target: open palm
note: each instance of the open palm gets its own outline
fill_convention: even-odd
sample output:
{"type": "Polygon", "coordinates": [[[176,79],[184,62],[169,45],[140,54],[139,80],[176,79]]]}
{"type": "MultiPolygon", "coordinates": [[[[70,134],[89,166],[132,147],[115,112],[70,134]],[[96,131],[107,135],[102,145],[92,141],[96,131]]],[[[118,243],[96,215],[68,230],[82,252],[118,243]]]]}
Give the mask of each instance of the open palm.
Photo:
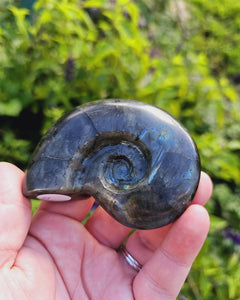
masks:
{"type": "Polygon", "coordinates": [[[126,263],[121,254],[116,251],[129,234],[131,230],[111,218],[100,206],[83,227],[81,222],[86,216],[94,202],[91,198],[84,200],[66,203],[42,203],[32,219],[30,201],[24,198],[21,192],[23,173],[13,165],[0,162],[0,299],[42,300],[63,299],[153,299],[172,299],[176,298],[195,258],[201,247],[207,235],[209,223],[208,214],[202,206],[210,197],[212,190],[212,185],[208,176],[202,173],[198,191],[192,204],[187,210],[175,223],[156,230],[136,230],[127,240],[125,248],[144,266],[138,274],[126,263]]]}

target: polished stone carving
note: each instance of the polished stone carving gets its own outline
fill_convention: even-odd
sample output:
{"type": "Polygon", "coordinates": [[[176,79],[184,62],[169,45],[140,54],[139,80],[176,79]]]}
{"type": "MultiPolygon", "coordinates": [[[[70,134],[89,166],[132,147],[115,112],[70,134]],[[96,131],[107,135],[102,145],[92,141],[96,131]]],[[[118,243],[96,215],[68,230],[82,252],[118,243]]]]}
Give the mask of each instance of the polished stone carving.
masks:
{"type": "Polygon", "coordinates": [[[170,223],[177,219],[189,205],[194,196],[198,185],[200,174],[200,159],[195,143],[187,131],[174,118],[164,111],[156,107],[138,101],[113,99],[93,102],[79,107],[60,119],[48,132],[43,138],[36,150],[30,163],[25,179],[23,190],[26,197],[52,201],[65,201],[77,199],[85,195],[91,195],[112,216],[121,223],[134,228],[149,229],[160,227],[170,223]]]}

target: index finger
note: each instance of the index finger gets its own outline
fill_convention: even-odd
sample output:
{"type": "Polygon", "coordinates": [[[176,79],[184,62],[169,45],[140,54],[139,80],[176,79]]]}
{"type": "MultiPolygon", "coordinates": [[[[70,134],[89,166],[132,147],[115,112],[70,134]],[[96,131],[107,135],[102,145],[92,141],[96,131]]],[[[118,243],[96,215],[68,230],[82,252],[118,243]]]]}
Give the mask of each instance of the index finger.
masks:
{"type": "MultiPolygon", "coordinates": [[[[133,257],[139,261],[143,265],[150,259],[157,248],[159,247],[171,228],[175,223],[171,223],[164,227],[151,230],[138,230],[128,238],[126,245],[127,250],[133,255],[133,257]]],[[[196,204],[203,205],[208,201],[212,193],[213,186],[212,182],[210,178],[206,173],[202,172],[197,192],[191,204],[196,204]]]]}
{"type": "MultiPolygon", "coordinates": [[[[114,248],[118,248],[129,233],[132,230],[121,224],[115,220],[104,211],[100,206],[95,213],[91,217],[87,223],[86,227],[93,236],[100,242],[106,245],[114,248]]],[[[168,231],[172,224],[170,224],[161,228],[150,230],[137,230],[128,240],[129,245],[127,244],[127,248],[130,247],[129,249],[131,254],[136,254],[136,258],[143,263],[147,260],[149,255],[151,255],[153,250],[157,248],[168,231]],[[145,250],[148,254],[146,259],[145,256],[141,250],[145,250]],[[152,251],[146,249],[146,243],[152,251]]],[[[197,192],[192,203],[197,204],[203,205],[207,202],[211,195],[212,191],[212,182],[209,176],[205,173],[201,172],[200,180],[197,192]]]]}
{"type": "Polygon", "coordinates": [[[145,295],[152,299],[176,299],[177,296],[183,284],[195,258],[200,250],[206,238],[209,227],[209,217],[207,211],[200,205],[191,205],[183,215],[174,223],[166,237],[159,248],[155,252],[150,259],[138,274],[135,279],[133,288],[137,299],[139,294],[145,299],[145,295]]]}
{"type": "Polygon", "coordinates": [[[194,198],[192,202],[192,204],[196,204],[205,205],[208,200],[210,199],[213,189],[213,184],[211,179],[208,174],[204,173],[206,172],[201,172],[201,175],[199,185],[196,193],[194,198]]]}

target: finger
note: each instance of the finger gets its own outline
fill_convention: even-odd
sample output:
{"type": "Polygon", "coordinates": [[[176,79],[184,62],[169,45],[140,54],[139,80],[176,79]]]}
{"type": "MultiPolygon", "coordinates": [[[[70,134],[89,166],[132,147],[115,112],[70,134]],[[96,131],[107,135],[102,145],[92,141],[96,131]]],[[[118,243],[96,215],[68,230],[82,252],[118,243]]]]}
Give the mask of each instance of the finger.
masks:
{"type": "Polygon", "coordinates": [[[134,280],[133,288],[136,299],[140,298],[163,299],[176,299],[177,296],[184,282],[194,260],[201,248],[207,235],[209,227],[209,217],[205,208],[199,205],[191,205],[183,215],[174,223],[161,245],[154,253],[152,257],[143,267],[134,280]]]}
{"type": "MultiPolygon", "coordinates": [[[[123,241],[131,231],[131,229],[127,228],[116,221],[110,216],[100,207],[99,207],[89,220],[86,225],[86,226],[89,231],[97,240],[105,245],[116,249],[120,246],[123,241]]],[[[128,240],[128,244],[130,241],[129,250],[131,254],[136,255],[136,258],[140,260],[142,264],[145,263],[152,254],[152,253],[159,245],[171,226],[171,224],[162,228],[153,230],[148,230],[136,231],[128,240]]],[[[205,173],[201,171],[201,175],[198,189],[195,197],[193,203],[205,204],[211,195],[212,191],[212,182],[209,176],[205,173]]]]}
{"type": "Polygon", "coordinates": [[[39,211],[45,211],[61,215],[69,218],[74,219],[80,222],[82,222],[89,212],[94,202],[94,200],[91,196],[87,198],[79,198],[79,200],[70,201],[62,202],[56,202],[42,201],[37,212],[37,215],[39,211]]]}
{"type": "Polygon", "coordinates": [[[212,194],[213,188],[213,184],[211,179],[208,174],[204,173],[206,172],[201,172],[201,175],[198,188],[194,198],[192,202],[192,204],[198,204],[205,205],[207,201],[208,201],[212,194]]]}
{"type": "Polygon", "coordinates": [[[110,216],[105,210],[100,207],[98,207],[94,213],[89,219],[85,225],[88,231],[101,243],[109,247],[116,249],[120,246],[123,241],[131,231],[132,229],[125,226],[121,224],[110,216]]]}
{"type": "Polygon", "coordinates": [[[31,220],[31,205],[30,201],[25,198],[22,194],[22,182],[24,173],[12,164],[1,162],[0,165],[0,234],[0,267],[6,264],[11,265],[14,261],[16,254],[21,247],[25,239],[28,232],[31,220]]]}
{"type": "MultiPolygon", "coordinates": [[[[158,229],[150,230],[138,230],[127,239],[126,247],[133,257],[139,261],[142,265],[146,263],[152,256],[154,251],[158,248],[168,232],[173,224],[168,225],[158,229]]],[[[206,173],[202,172],[197,192],[192,203],[195,204],[200,204],[202,205],[206,203],[210,197],[212,193],[212,182],[210,178],[206,173]]]]}

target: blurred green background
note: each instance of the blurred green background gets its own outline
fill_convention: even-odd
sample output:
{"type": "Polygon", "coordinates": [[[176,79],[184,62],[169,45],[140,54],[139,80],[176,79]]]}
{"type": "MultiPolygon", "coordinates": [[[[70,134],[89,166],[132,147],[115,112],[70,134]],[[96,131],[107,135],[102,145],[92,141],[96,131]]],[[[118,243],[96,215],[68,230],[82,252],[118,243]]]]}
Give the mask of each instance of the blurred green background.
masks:
{"type": "Polygon", "coordinates": [[[209,236],[188,277],[179,297],[180,300],[189,299],[205,300],[218,299],[240,299],[240,135],[240,2],[224,0],[151,0],[147,1],[135,0],[37,0],[2,0],[0,4],[0,159],[13,163],[25,170],[31,154],[39,140],[49,127],[64,113],[77,105],[94,100],[108,98],[118,98],[135,99],[156,105],[166,110],[185,125],[195,139],[200,152],[203,170],[210,174],[214,182],[214,194],[207,207],[211,217],[211,227],[209,236]]]}

